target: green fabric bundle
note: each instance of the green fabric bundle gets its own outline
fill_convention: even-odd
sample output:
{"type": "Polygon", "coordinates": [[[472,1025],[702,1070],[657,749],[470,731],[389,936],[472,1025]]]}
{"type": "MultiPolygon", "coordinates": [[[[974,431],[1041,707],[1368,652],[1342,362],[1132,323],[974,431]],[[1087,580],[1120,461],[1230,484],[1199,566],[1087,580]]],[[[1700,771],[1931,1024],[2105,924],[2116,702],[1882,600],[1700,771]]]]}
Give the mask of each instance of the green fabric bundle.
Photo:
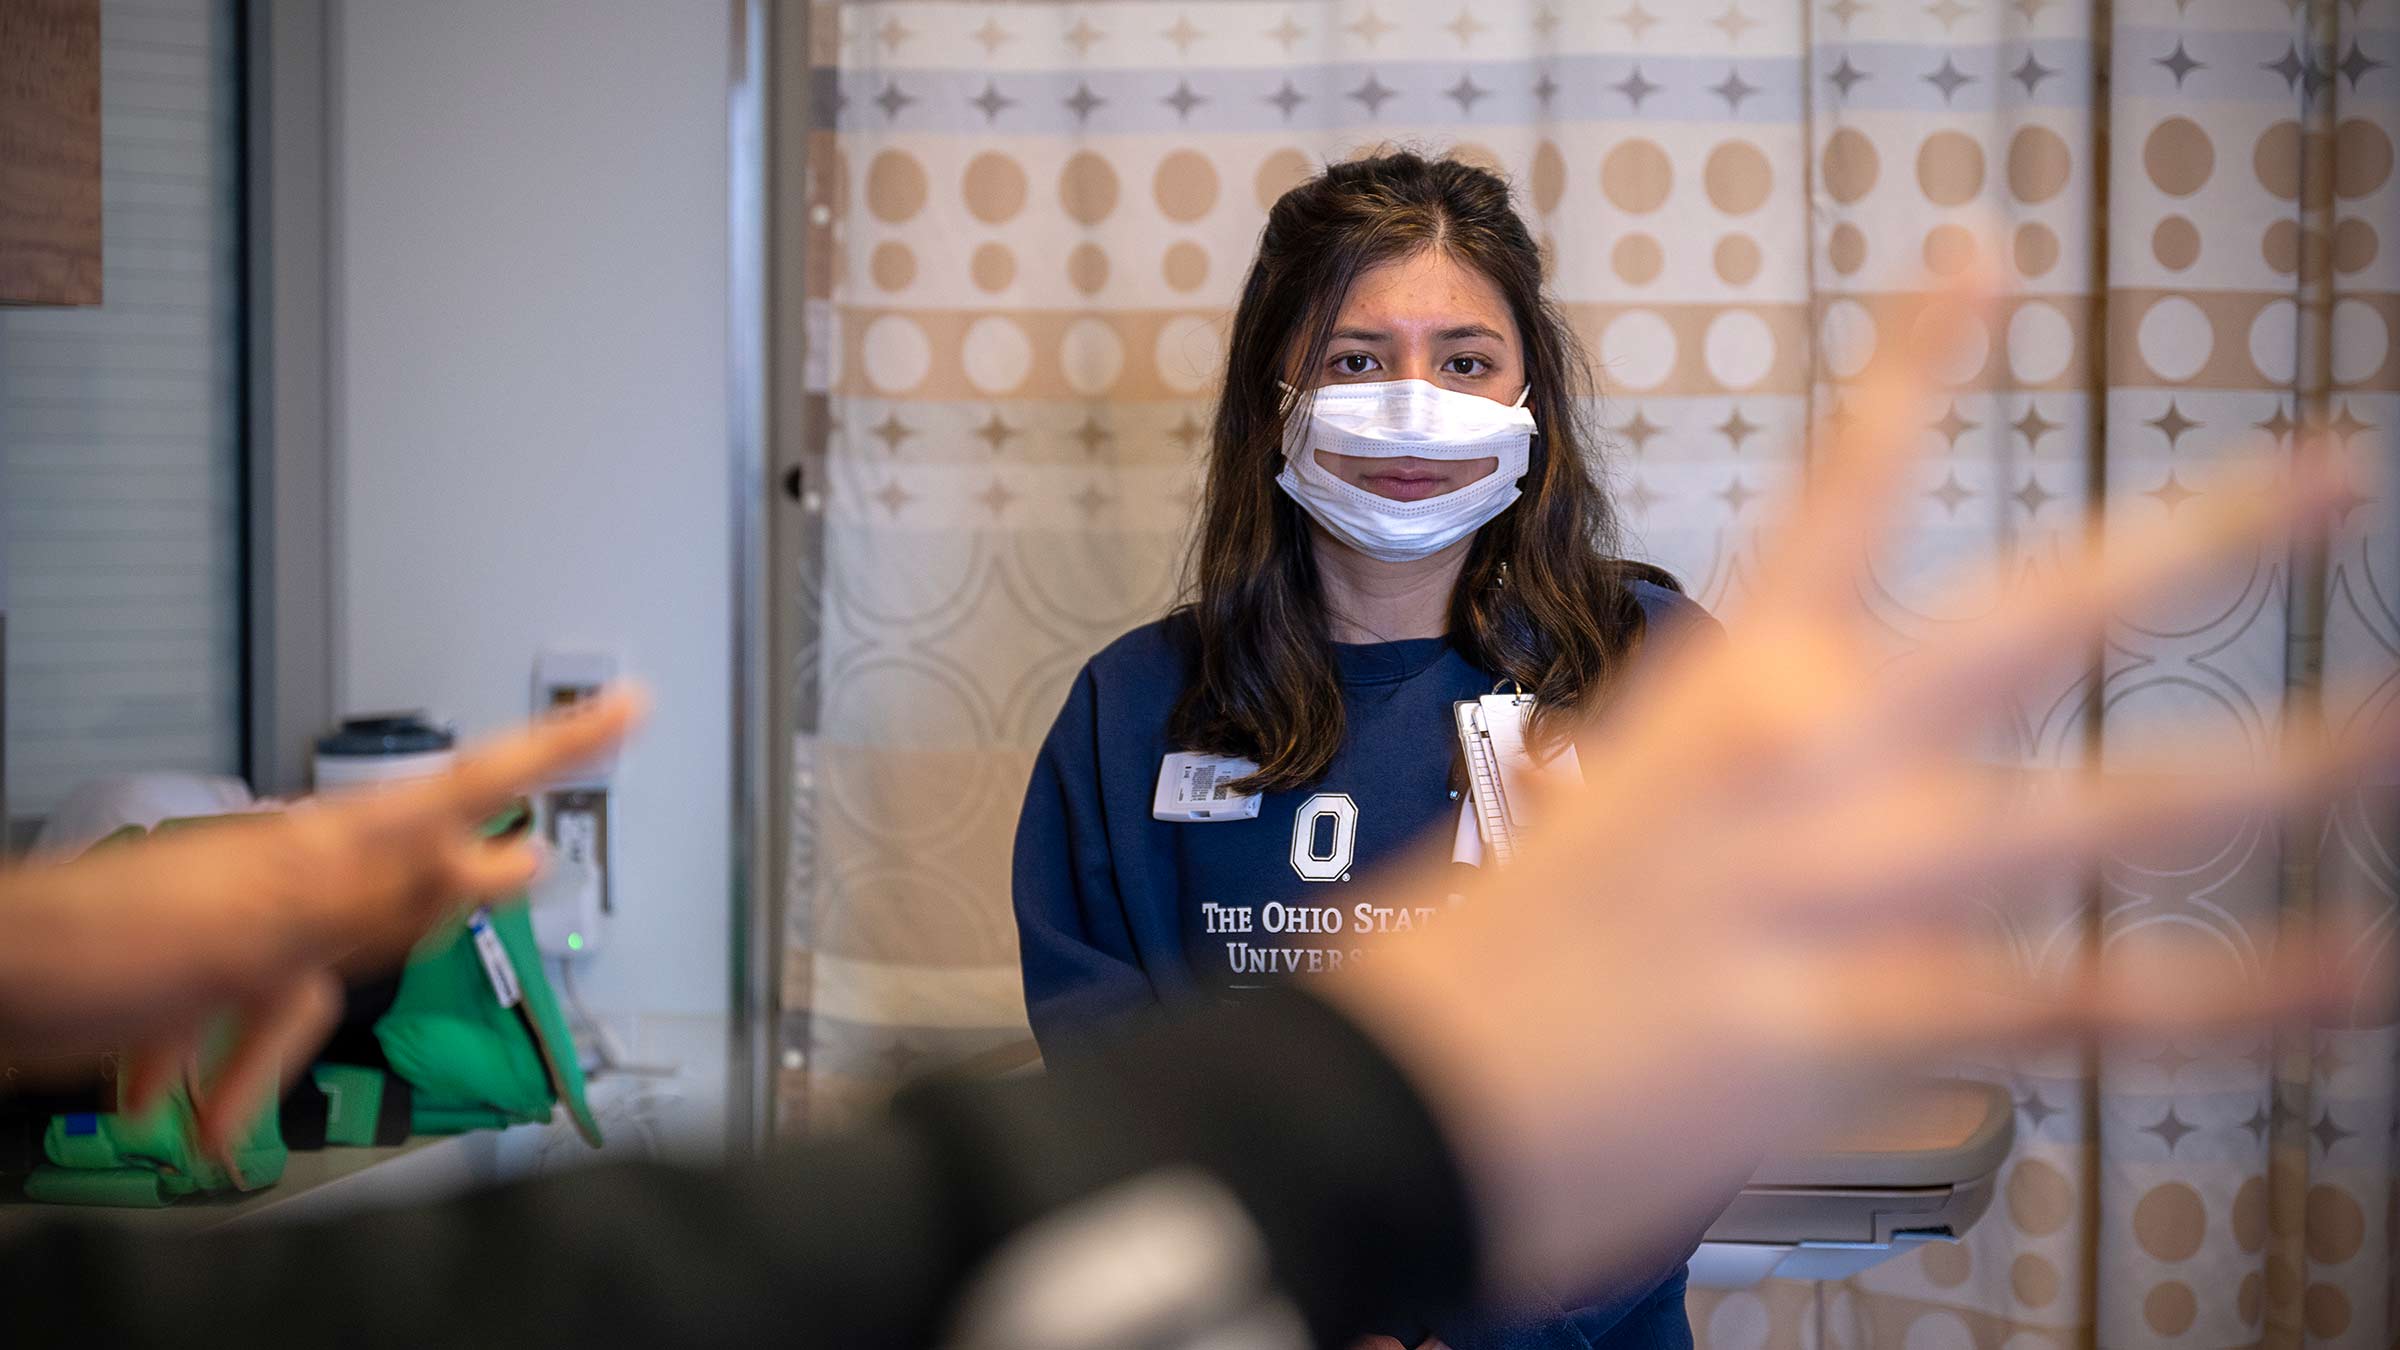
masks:
{"type": "Polygon", "coordinates": [[[77,1113],[52,1116],[42,1139],[47,1163],[27,1175],[24,1192],[28,1199],[56,1203],[153,1208],[185,1195],[261,1188],[281,1179],[288,1156],[275,1111],[263,1111],[229,1153],[238,1177],[197,1149],[197,1120],[187,1086],[178,1081],[145,1114],[77,1113]]]}
{"type": "MultiPolygon", "coordinates": [[[[451,921],[418,945],[402,972],[397,998],[373,1029],[389,1068],[321,1063],[311,1077],[327,1098],[327,1143],[372,1145],[385,1094],[407,1084],[412,1133],[447,1134],[549,1120],[555,1104],[564,1103],[580,1134],[595,1148],[601,1141],[571,1034],[544,970],[523,897],[451,921]]],[[[43,1134],[45,1158],[25,1182],[28,1199],[70,1204],[157,1207],[185,1195],[261,1187],[280,1180],[288,1154],[276,1110],[264,1110],[231,1154],[240,1179],[198,1153],[191,1096],[179,1082],[154,1109],[137,1118],[114,1112],[55,1115],[43,1134]]],[[[502,837],[528,828],[530,812],[522,802],[486,826],[486,837],[502,837]]],[[[146,833],[129,825],[94,846],[105,847],[146,833]]],[[[169,820],[160,830],[203,822],[169,820]]]]}
{"type": "Polygon", "coordinates": [[[513,1007],[502,1003],[477,943],[473,916],[451,923],[420,945],[406,968],[396,1002],[374,1031],[394,1073],[414,1089],[412,1125],[417,1133],[446,1134],[550,1119],[554,1103],[564,1103],[582,1136],[597,1148],[601,1136],[585,1097],[584,1080],[572,1038],[541,963],[525,902],[490,908],[486,921],[501,950],[518,996],[513,1007]]]}

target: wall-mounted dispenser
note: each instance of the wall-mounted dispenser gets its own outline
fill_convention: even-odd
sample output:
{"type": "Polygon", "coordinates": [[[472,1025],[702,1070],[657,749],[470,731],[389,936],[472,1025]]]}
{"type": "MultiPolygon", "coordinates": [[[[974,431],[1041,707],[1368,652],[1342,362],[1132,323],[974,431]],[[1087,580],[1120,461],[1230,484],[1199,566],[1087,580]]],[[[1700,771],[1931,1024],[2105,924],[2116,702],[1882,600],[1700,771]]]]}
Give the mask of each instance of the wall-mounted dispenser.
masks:
{"type": "MultiPolygon", "coordinates": [[[[537,826],[551,851],[550,866],[532,893],[532,920],[538,944],[546,956],[570,962],[595,954],[604,943],[609,916],[614,913],[612,827],[614,758],[589,764],[569,779],[545,785],[536,796],[537,826]]],[[[536,716],[572,705],[596,695],[617,677],[616,659],[596,653],[544,651],[537,657],[531,699],[536,716]]]]}

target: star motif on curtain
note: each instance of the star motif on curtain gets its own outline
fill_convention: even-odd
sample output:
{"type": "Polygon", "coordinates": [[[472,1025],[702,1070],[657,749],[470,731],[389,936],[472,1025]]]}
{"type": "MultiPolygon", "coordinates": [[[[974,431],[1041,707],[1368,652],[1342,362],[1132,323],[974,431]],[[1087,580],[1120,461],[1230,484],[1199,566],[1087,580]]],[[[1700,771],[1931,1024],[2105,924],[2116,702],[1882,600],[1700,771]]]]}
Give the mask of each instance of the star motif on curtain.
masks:
{"type": "Polygon", "coordinates": [[[917,100],[912,96],[906,95],[895,82],[887,82],[883,90],[873,100],[882,110],[888,121],[896,118],[900,111],[917,100]]]}
{"type": "Polygon", "coordinates": [[[2287,93],[2295,89],[2306,67],[2302,61],[2295,45],[2287,44],[2287,52],[2275,62],[2261,63],[2260,68],[2274,72],[2286,78],[2287,93]]]}
{"type": "Polygon", "coordinates": [[[1645,453],[1648,441],[1666,429],[1661,425],[1650,422],[1641,408],[1637,406],[1631,418],[1623,424],[1611,429],[1631,442],[1637,454],[1645,453]]]}
{"type": "Polygon", "coordinates": [[[1381,36],[1396,29],[1397,25],[1382,19],[1371,5],[1366,7],[1359,19],[1347,26],[1347,30],[1357,34],[1371,48],[1377,44],[1381,36]]]}
{"type": "Polygon", "coordinates": [[[1188,454],[1196,447],[1202,436],[1204,429],[1193,416],[1190,410],[1186,408],[1177,424],[1168,430],[1168,435],[1188,454]]]}
{"type": "Polygon", "coordinates": [[[1371,72],[1369,78],[1356,90],[1350,92],[1347,96],[1362,103],[1371,117],[1377,115],[1383,103],[1397,96],[1397,91],[1382,85],[1375,73],[1371,72]]]}
{"type": "Polygon", "coordinates": [[[1546,111],[1559,86],[1548,70],[1543,70],[1532,87],[1532,91],[1540,104],[1546,111]]]}
{"type": "Polygon", "coordinates": [[[2169,406],[2159,417],[2147,420],[2143,424],[2154,428],[2166,437],[2171,450],[2178,448],[2180,436],[2188,431],[2205,425],[2182,414],[2176,401],[2171,398],[2169,406]]]}
{"type": "Polygon", "coordinates": [[[2147,1058],[2157,1066],[2171,1079],[2184,1068],[2198,1061],[2198,1057],[2186,1053],[2175,1045],[2166,1044],[2156,1054],[2147,1058]]]}
{"type": "Polygon", "coordinates": [[[1193,109],[1207,102],[1207,94],[1196,94],[1188,79],[1176,79],[1176,91],[1165,98],[1159,98],[1159,102],[1176,110],[1176,119],[1187,123],[1193,116],[1193,109]]]}
{"type": "Polygon", "coordinates": [[[2041,507],[2056,499],[2056,495],[2043,488],[2036,477],[2029,475],[2026,482],[2013,496],[2023,507],[2029,518],[2037,516],[2041,507]]]}
{"type": "Polygon", "coordinates": [[[2387,66],[2387,62],[2369,57],[2363,51],[2363,46],[2354,38],[2338,68],[2349,81],[2355,94],[2359,80],[2372,71],[2387,66]]]}
{"type": "Polygon", "coordinates": [[[1975,77],[1966,74],[1959,70],[1949,55],[1945,54],[1941,67],[1931,73],[1921,77],[1923,81],[1934,85],[1941,90],[1946,104],[1951,102],[1957,90],[1975,81],[1975,77]]]}
{"type": "Polygon", "coordinates": [[[1708,22],[1725,32],[1729,43],[1738,43],[1745,32],[1752,28],[1763,26],[1759,21],[1751,19],[1734,4],[1729,3],[1726,12],[1708,22]]]}
{"type": "Polygon", "coordinates": [[[2357,417],[2349,400],[2344,400],[2338,412],[2329,424],[2329,428],[2345,443],[2361,432],[2374,430],[2376,426],[2357,417]]]}
{"type": "Polygon", "coordinates": [[[1490,91],[1475,85],[1470,75],[1462,74],[1458,83],[1443,93],[1459,105],[1462,117],[1471,115],[1473,103],[1490,95],[1490,91]]]}
{"type": "Polygon", "coordinates": [[[1948,407],[1944,416],[1931,425],[1931,429],[1943,434],[1950,449],[1955,452],[1959,438],[1968,432],[1979,428],[1982,424],[1963,417],[1953,401],[1948,407]]]}
{"type": "Polygon", "coordinates": [[[1761,425],[1749,421],[1743,416],[1737,404],[1731,411],[1725,421],[1715,425],[1714,429],[1725,436],[1735,451],[1740,453],[1747,438],[1761,429],[1761,425]]]}
{"type": "Polygon", "coordinates": [[[2039,413],[2037,404],[2029,402],[2026,411],[2018,420],[2011,424],[2013,429],[2024,438],[2029,450],[2038,453],[2042,438],[2052,431],[2060,428],[2063,424],[2050,421],[2039,413]]]}
{"type": "Polygon", "coordinates": [[[1469,8],[1462,7],[1454,20],[1444,27],[1455,35],[1462,46],[1470,46],[1475,36],[1479,33],[1486,30],[1489,26],[1476,20],[1469,8]]]}
{"type": "Polygon", "coordinates": [[[2302,74],[2302,90],[2304,98],[2311,99],[2334,83],[2335,77],[2334,69],[2316,63],[2312,52],[2305,62],[2302,74]]]}
{"type": "Polygon", "coordinates": [[[1927,495],[1942,503],[1948,516],[1954,518],[1960,505],[1979,494],[1959,481],[1955,470],[1947,470],[1943,483],[1929,491],[1927,495]]]}
{"type": "Polygon", "coordinates": [[[2267,431],[2280,445],[2300,424],[2289,416],[2279,400],[2270,418],[2253,424],[2257,429],[2267,431]]]}
{"type": "Polygon", "coordinates": [[[2012,0],[2012,7],[2016,9],[2029,24],[2037,19],[2040,13],[2053,0],[2012,0]]]}
{"type": "Polygon", "coordinates": [[[1113,432],[1101,425],[1095,414],[1087,414],[1085,421],[1071,434],[1087,455],[1096,455],[1113,441],[1113,432]]]}
{"type": "Polygon", "coordinates": [[[2036,1088],[2030,1092],[2026,1099],[2017,1103],[2017,1109],[2030,1118],[2034,1130],[2038,1131],[2044,1122],[2050,1117],[2063,1114],[2062,1110],[2048,1104],[2036,1088]]]}
{"type": "Polygon", "coordinates": [[[2329,1153],[2342,1140],[2355,1136],[2357,1132],[2340,1126],[2333,1118],[2331,1107],[2327,1106],[2322,1112],[2317,1123],[2309,1131],[2319,1144],[2321,1152],[2329,1153]]]}
{"type": "Polygon", "coordinates": [[[2202,62],[2190,56],[2183,41],[2179,38],[2174,52],[2167,57],[2152,59],[2154,64],[2160,65],[2172,73],[2180,91],[2187,76],[2193,71],[2206,68],[2208,63],[2202,62]]]}
{"type": "Polygon", "coordinates": [[[1560,21],[1552,7],[1544,5],[1536,13],[1532,20],[1532,27],[1545,43],[1552,37],[1560,21]]]}
{"type": "Polygon", "coordinates": [[[1637,64],[1625,79],[1608,87],[1628,98],[1634,109],[1638,111],[1644,99],[1650,94],[1659,90],[1665,86],[1647,80],[1642,73],[1641,67],[1637,64]]]}
{"type": "Polygon", "coordinates": [[[898,419],[896,410],[887,412],[886,418],[871,429],[873,435],[884,442],[889,453],[898,453],[904,443],[916,434],[913,428],[898,419]]]}
{"type": "Polygon", "coordinates": [[[1087,519],[1094,519],[1107,506],[1113,504],[1114,498],[1102,492],[1096,483],[1089,483],[1070,498],[1087,519]]]}
{"type": "Polygon", "coordinates": [[[1935,3],[1925,6],[1925,12],[1941,22],[1946,32],[1950,31],[1958,19],[1976,12],[1975,7],[1961,3],[1957,0],[1935,0],[1935,3]]]}
{"type": "Polygon", "coordinates": [[[877,37],[889,51],[896,51],[900,45],[914,36],[913,32],[895,18],[889,18],[877,29],[877,37]]]}
{"type": "Polygon", "coordinates": [[[1106,33],[1091,26],[1086,18],[1079,15],[1074,25],[1063,36],[1065,41],[1074,46],[1079,58],[1088,56],[1090,47],[1106,37],[1106,33]]]}
{"type": "Polygon", "coordinates": [[[1763,494],[1748,488],[1737,474],[1729,480],[1727,486],[1715,495],[1727,503],[1729,514],[1738,516],[1747,504],[1763,494]]]}
{"type": "Polygon", "coordinates": [[[1001,27],[995,18],[987,18],[984,24],[972,34],[984,47],[987,55],[995,54],[1000,46],[1013,39],[1015,35],[1010,31],[1001,27]]]}
{"type": "Polygon", "coordinates": [[[1277,27],[1267,30],[1265,35],[1276,39],[1288,54],[1299,39],[1306,35],[1306,30],[1297,26],[1288,10],[1277,27]]]}
{"type": "Polygon", "coordinates": [[[2237,1127],[2252,1133],[2256,1142],[2263,1144],[2272,1127],[2273,1122],[2266,1102],[2262,1101],[2254,1110],[2250,1117],[2239,1123],[2237,1127]]]}
{"type": "Polygon", "coordinates": [[[1079,124],[1087,123],[1091,113],[1108,102],[1106,98],[1097,95],[1090,89],[1087,82],[1079,80],[1076,91],[1061,102],[1074,113],[1079,124]]]}
{"type": "Polygon", "coordinates": [[[1277,92],[1264,97],[1263,101],[1278,107],[1284,120],[1288,122],[1296,108],[1307,101],[1307,96],[1299,92],[1287,77],[1277,92]]]}
{"type": "Polygon", "coordinates": [[[890,515],[896,517],[902,509],[915,499],[914,494],[909,493],[897,480],[892,480],[872,496],[885,507],[890,515]]]}
{"type": "Polygon", "coordinates": [[[1740,75],[1738,69],[1731,69],[1725,80],[1714,86],[1710,86],[1710,90],[1725,100],[1730,111],[1737,112],[1741,102],[1748,97],[1761,91],[1764,87],[1748,84],[1740,75]]]}
{"type": "Polygon", "coordinates": [[[1018,495],[1007,488],[1003,482],[996,477],[983,492],[976,494],[974,499],[984,504],[995,518],[1000,517],[1008,506],[1018,499],[1018,495]]]}
{"type": "Polygon", "coordinates": [[[2170,468],[2165,482],[2157,488],[2149,490],[2143,493],[2159,501],[2171,517],[2181,505],[2199,494],[2181,484],[2174,470],[2170,468]]]}
{"type": "Polygon", "coordinates": [[[1177,45],[1179,55],[1188,54],[1188,49],[1191,43],[1206,35],[1203,31],[1196,28],[1190,22],[1187,15],[1179,12],[1174,26],[1161,32],[1161,36],[1177,45]]]}
{"type": "Polygon", "coordinates": [[[1873,6],[1857,0],[1835,0],[1827,9],[1843,24],[1845,31],[1849,29],[1852,20],[1857,14],[1871,10],[1873,6]]]}
{"type": "Polygon", "coordinates": [[[2046,66],[2030,53],[2025,58],[2010,74],[2026,89],[2028,96],[2035,94],[2041,82],[2058,73],[2058,69],[2046,66]]]}
{"type": "Polygon", "coordinates": [[[1871,73],[1859,69],[1851,60],[1849,54],[1844,52],[1836,67],[1827,77],[1837,88],[1841,97],[1845,100],[1856,85],[1871,78],[1871,73]]]}
{"type": "Polygon", "coordinates": [[[1635,515],[1644,515],[1656,504],[1667,499],[1651,488],[1646,477],[1636,475],[1632,489],[1626,495],[1626,502],[1635,515]]]}
{"type": "Polygon", "coordinates": [[[1192,90],[1187,81],[1179,80],[1176,90],[1159,100],[1162,104],[1172,107],[1178,112],[1179,120],[1187,121],[1192,109],[1211,100],[1192,90]]]}
{"type": "Polygon", "coordinates": [[[1633,41],[1640,42],[1647,29],[1657,23],[1657,19],[1642,8],[1638,0],[1628,8],[1614,17],[1616,21],[1624,25],[1633,41]]]}
{"type": "Polygon", "coordinates": [[[982,93],[968,101],[982,111],[987,120],[987,126],[992,124],[1001,112],[1016,105],[1018,101],[999,92],[994,82],[987,80],[986,88],[982,93]]]}
{"type": "Polygon", "coordinates": [[[2165,1143],[2172,1156],[2181,1138],[2199,1131],[2197,1127],[2181,1119],[2175,1106],[2172,1102],[2166,1115],[2161,1121],[2141,1128],[2143,1132],[2156,1135],[2165,1143]]]}
{"type": "Polygon", "coordinates": [[[995,408],[986,421],[975,429],[973,434],[985,440],[995,455],[1004,452],[1008,442],[1022,433],[1019,429],[1012,427],[1003,420],[995,408]]]}

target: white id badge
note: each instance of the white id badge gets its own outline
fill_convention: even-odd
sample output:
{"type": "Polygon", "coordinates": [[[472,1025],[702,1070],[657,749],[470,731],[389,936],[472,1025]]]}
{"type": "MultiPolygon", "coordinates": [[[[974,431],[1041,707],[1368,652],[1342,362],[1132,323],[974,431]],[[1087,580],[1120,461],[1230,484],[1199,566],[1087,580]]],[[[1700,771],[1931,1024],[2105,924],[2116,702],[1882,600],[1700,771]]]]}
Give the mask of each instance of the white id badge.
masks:
{"type": "Polygon", "coordinates": [[[471,915],[468,926],[479,958],[497,1001],[504,1008],[513,1008],[522,1000],[521,988],[503,945],[492,926],[488,909],[479,906],[471,915]]]}
{"type": "Polygon", "coordinates": [[[1154,796],[1153,815],[1158,821],[1185,823],[1256,818],[1260,811],[1261,793],[1235,794],[1229,785],[1257,771],[1258,765],[1238,758],[1190,752],[1174,752],[1164,757],[1154,796]]]}

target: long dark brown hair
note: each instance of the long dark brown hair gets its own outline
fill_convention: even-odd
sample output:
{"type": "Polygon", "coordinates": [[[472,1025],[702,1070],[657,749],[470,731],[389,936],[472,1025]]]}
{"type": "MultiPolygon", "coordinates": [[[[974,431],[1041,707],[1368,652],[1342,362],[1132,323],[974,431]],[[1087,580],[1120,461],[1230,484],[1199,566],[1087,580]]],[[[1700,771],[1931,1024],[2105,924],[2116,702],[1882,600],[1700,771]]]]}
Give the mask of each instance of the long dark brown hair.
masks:
{"type": "Polygon", "coordinates": [[[1544,292],[1541,254],[1498,176],[1464,162],[1403,151],[1343,162],[1285,193],[1272,207],[1236,312],[1212,431],[1203,516],[1190,559],[1182,614],[1194,636],[1191,674],[1170,719],[1169,738],[1183,748],[1250,758],[1262,767],[1241,790],[1280,790],[1310,785],[1326,773],[1345,736],[1344,707],[1331,644],[1331,628],[1305,512],[1277,487],[1284,417],[1279,383],[1290,369],[1313,371],[1324,358],[1343,302],[1357,278],[1377,266],[1433,248],[1489,277],[1505,297],[1521,336],[1537,431],[1521,498],[1475,534],[1451,600],[1449,640],[1465,657],[1538,698],[1534,736],[1549,743],[1562,738],[1574,712],[1590,710],[1643,633],[1645,617],[1628,583],[1637,578],[1674,586],[1664,571],[1619,559],[1620,523],[1601,481],[1597,438],[1583,420],[1595,382],[1582,347],[1544,292]]]}

